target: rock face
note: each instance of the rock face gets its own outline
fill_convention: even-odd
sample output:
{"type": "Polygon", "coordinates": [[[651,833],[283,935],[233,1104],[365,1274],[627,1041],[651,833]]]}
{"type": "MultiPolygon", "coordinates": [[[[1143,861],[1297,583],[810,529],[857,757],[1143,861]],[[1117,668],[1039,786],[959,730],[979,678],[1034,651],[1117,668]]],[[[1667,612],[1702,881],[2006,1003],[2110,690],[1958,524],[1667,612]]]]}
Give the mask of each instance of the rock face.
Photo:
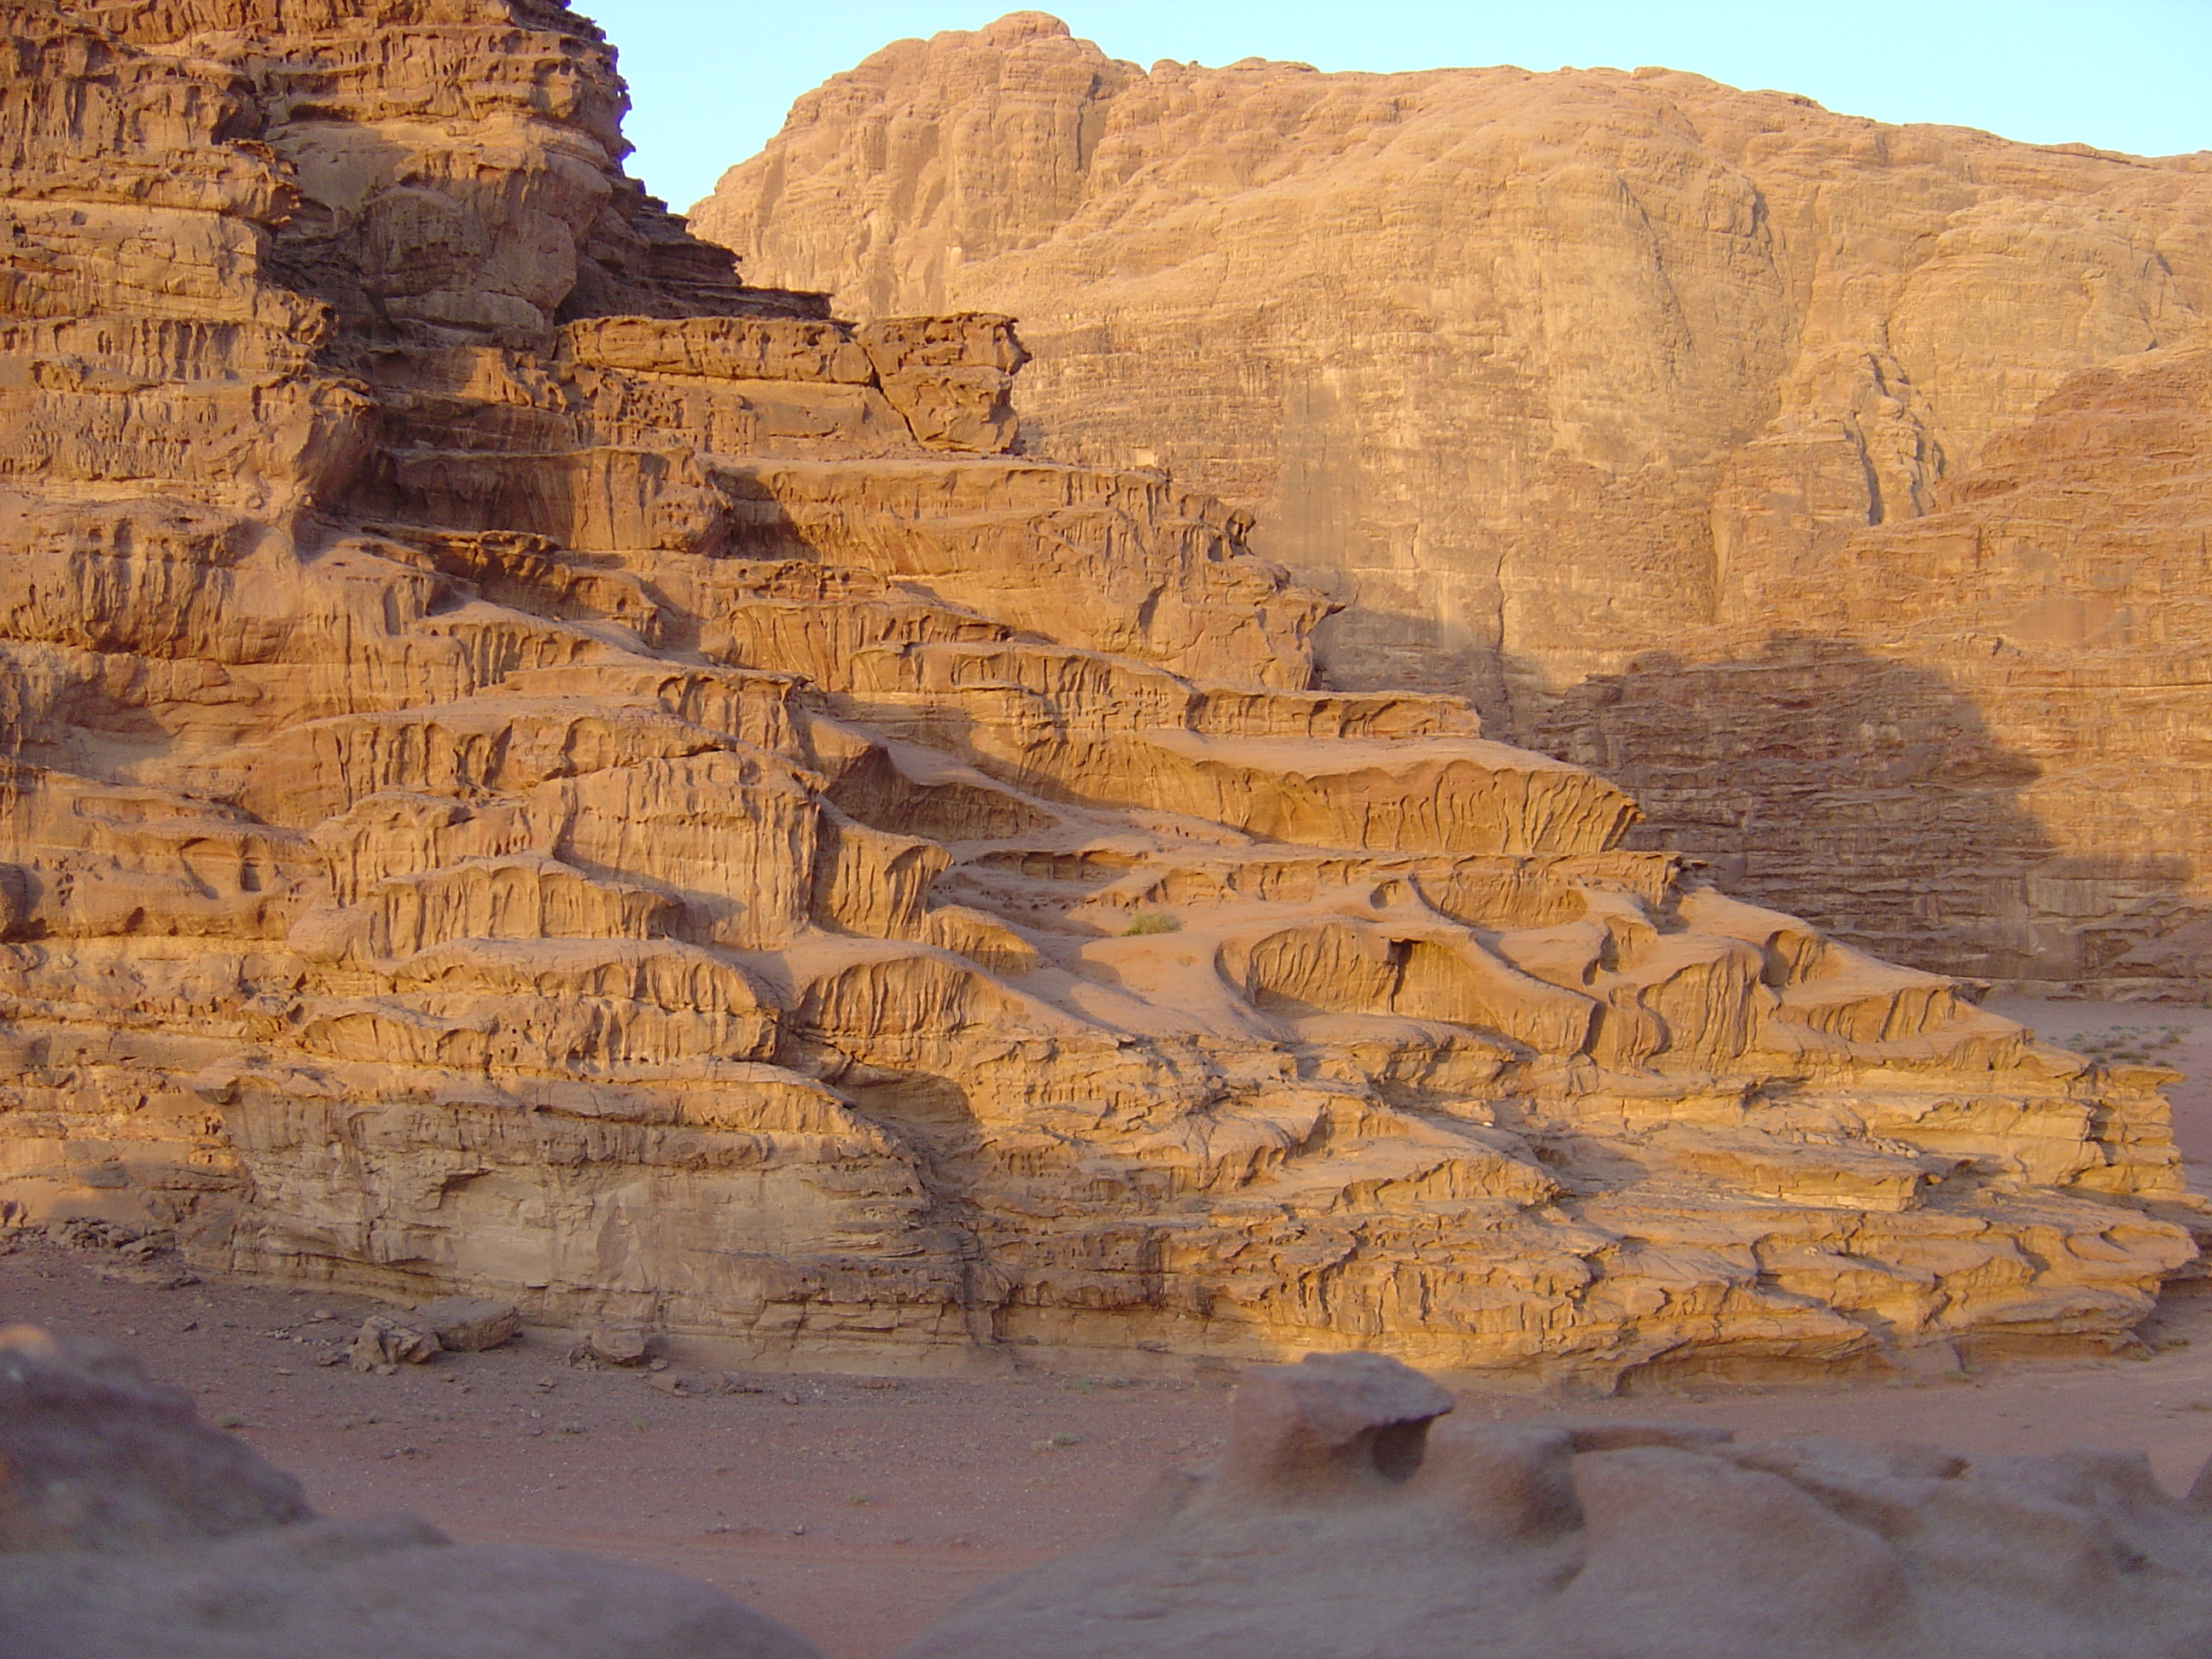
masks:
{"type": "Polygon", "coordinates": [[[21,1326],[0,1334],[0,1652],[47,1659],[819,1659],[812,1647],[771,1621],[687,1579],[561,1552],[508,1547],[456,1547],[434,1528],[405,1514],[336,1522],[315,1518],[301,1500],[297,1481],[265,1464],[241,1442],[199,1425],[189,1401],[112,1354],[67,1347],[21,1326]]]}
{"type": "Polygon", "coordinates": [[[1708,860],[1731,890],[1765,899],[1804,895],[1816,919],[1875,937],[1912,961],[1950,960],[1996,977],[2053,977],[2102,990],[2190,994],[2212,978],[2212,916],[2202,902],[2212,843],[2212,690],[2201,666],[2212,636],[2206,550],[2212,530],[2212,338],[2121,359],[2071,378],[2025,422],[1992,436],[1976,465],[1939,486],[1925,515],[1863,530],[1837,544],[1768,545],[1738,568],[1742,611],[1788,623],[1759,641],[1741,628],[1695,649],[1642,656],[1620,672],[1594,676],[1544,711],[1536,733],[1545,747],[1633,781],[1655,837],[1708,860]],[[1757,756],[1755,795],[1738,782],[1757,756]],[[1846,900],[1838,874],[1858,878],[1846,900]]]}
{"type": "Polygon", "coordinates": [[[1170,1474],[1120,1538],[989,1586],[902,1651],[901,1659],[949,1659],[982,1652],[1008,1659],[1345,1659],[1345,1656],[1607,1659],[2131,1659],[2197,1651],[2212,1638],[2212,1480],[2178,1502],[2160,1490],[2144,1456],[2099,1451],[1970,1459],[1926,1446],[1865,1446],[1816,1437],[1738,1444],[1726,1431],[1571,1419],[1461,1427],[1438,1419],[1452,1401],[1411,1370],[1372,1356],[1345,1354],[1246,1374],[1225,1455],[1212,1468],[1170,1474]]]}
{"type": "Polygon", "coordinates": [[[412,1301],[467,1291],[573,1326],[745,1337],[762,1363],[957,1359],[1008,1342],[1234,1356],[1371,1346],[1446,1366],[1565,1370],[1601,1382],[1653,1364],[1944,1362],[1955,1343],[2117,1342],[2196,1250],[2154,1070],[2092,1065],[1977,1009],[1950,980],[1891,966],[1621,843],[1637,808],[1592,772],[1485,738],[1465,704],[1436,694],[1312,690],[1311,631],[1328,605],[1246,550],[1247,519],[1158,477],[1004,453],[1014,335],[993,313],[848,327],[815,295],[744,288],[617,170],[619,84],[595,28],[543,0],[380,0],[372,10],[277,0],[170,0],[132,8],[15,5],[0,375],[6,937],[0,943],[0,1199],[7,1216],[159,1224],[202,1267],[362,1286],[412,1301]]]}
{"type": "Polygon", "coordinates": [[[781,135],[694,210],[693,225],[771,278],[827,289],[857,314],[969,307],[1018,313],[1038,362],[1024,383],[1029,446],[1076,459],[1152,460],[1256,516],[1254,547],[1348,605],[1317,636],[1328,684],[1349,690],[1403,686],[1469,695],[1499,733],[1602,767],[1656,805],[1636,844],[1716,855],[1759,897],[1785,894],[1869,947],[1941,971],[2192,991],[2212,909],[2212,849],[2191,765],[2136,766],[2203,724],[2192,661],[2209,639],[2190,603],[2168,604],[2212,517],[2202,435],[2212,411],[2198,371],[2103,375],[2109,361],[2192,340],[2212,309],[2212,157],[2150,161],[1929,127],[1893,128],[1665,70],[1329,75],[1253,59],[1220,70],[1115,63],[1042,14],[1018,13],[981,32],[896,43],[798,102],[781,135]],[[1981,538],[1944,568],[1987,580],[1971,633],[1934,598],[1920,561],[1946,537],[1981,538]],[[2105,466],[2089,499],[2052,434],[2095,427],[2105,466]]]}

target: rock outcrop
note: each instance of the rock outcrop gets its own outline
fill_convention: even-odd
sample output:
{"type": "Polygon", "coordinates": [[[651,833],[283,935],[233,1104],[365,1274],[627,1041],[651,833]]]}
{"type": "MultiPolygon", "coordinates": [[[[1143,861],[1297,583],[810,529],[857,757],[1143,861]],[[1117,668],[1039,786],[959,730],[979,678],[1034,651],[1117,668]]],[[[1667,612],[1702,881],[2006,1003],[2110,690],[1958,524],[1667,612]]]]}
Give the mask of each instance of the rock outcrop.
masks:
{"type": "Polygon", "coordinates": [[[781,1626],[694,1582],[566,1552],[499,1546],[457,1546],[416,1516],[395,1514],[341,1521],[313,1516],[292,1478],[269,1466],[240,1441],[202,1425],[185,1395],[148,1382],[127,1359],[101,1350],[64,1346],[34,1329],[0,1330],[0,1652],[15,1659],[819,1659],[812,1647],[781,1626]]]}
{"type": "Polygon", "coordinates": [[[2171,578],[2197,559],[2211,510],[2202,373],[2101,366],[2195,339],[2212,307],[2212,155],[2148,160],[1937,127],[1892,127],[1663,70],[1319,74],[1296,64],[1120,64],[1039,13],[1017,13],[981,32],[896,42],[799,101],[781,135],[694,210],[693,224],[772,278],[828,289],[859,315],[966,307],[1018,313],[1038,362],[1024,384],[1029,444],[1066,458],[1153,461],[1256,516],[1254,547],[1348,605],[1317,636],[1328,684],[1351,690],[1405,686],[1470,696],[1500,734],[1601,767],[1657,806],[1635,844],[1717,855],[1761,897],[1785,894],[1864,946],[1936,970],[2194,994],[2212,908],[2212,850],[2191,764],[2134,765],[2202,726],[2192,662],[2209,638],[2171,578]],[[1948,557],[1975,624],[1942,614],[1917,560],[1966,535],[1984,550],[1948,557]],[[2088,498],[2054,436],[2095,428],[2103,467],[2088,498]],[[1822,586],[1839,561],[1849,598],[1822,586]]]}
{"type": "Polygon", "coordinates": [[[814,295],[745,288],[618,171],[620,86],[598,31],[551,0],[168,0],[8,8],[8,229],[0,237],[0,656],[5,662],[0,1197],[9,1216],[158,1224],[201,1267],[360,1286],[410,1300],[471,1291],[556,1323],[744,1337],[761,1363],[917,1363],[1018,1343],[1237,1357],[1366,1346],[1448,1366],[1614,1377],[1655,1364],[1946,1363],[1958,1344],[2118,1343],[2197,1250],[2154,1069],[2092,1064],[1978,1009],[1954,981],[1887,964],[1622,842],[1637,808],[1591,771],[1495,742],[1448,696],[1314,690],[1310,636],[1328,605],[1246,549],[1247,519],[1160,477],[1006,452],[1013,332],[991,313],[850,327],[814,295]]]}
{"type": "Polygon", "coordinates": [[[1830,541],[1776,544],[1739,566],[1736,605],[1777,631],[1724,627],[1586,681],[1546,709],[1533,735],[1547,748],[1632,781],[1651,837],[1706,860],[1732,890],[1772,902],[1785,894],[1827,921],[1917,961],[1949,961],[1993,978],[2061,980],[2099,994],[2197,994],[2212,978],[2212,913],[2205,908],[2212,834],[2212,688],[2202,668],[2212,636],[2206,548],[2212,532],[2212,337],[2118,360],[2071,378],[2026,422],[1990,438],[1978,464],[1937,486],[1928,513],[1830,541]]]}
{"type": "Polygon", "coordinates": [[[2142,1455],[2075,1449],[2048,1455],[1970,1457],[1918,1445],[1870,1446],[1815,1437],[1747,1444],[1717,1429],[1563,1419],[1460,1426],[1446,1417],[1452,1399],[1410,1370],[1371,1356],[1343,1354],[1246,1374],[1224,1456],[1209,1469],[1171,1472],[1120,1537],[986,1588],[902,1650],[901,1659],[953,1659],[979,1652],[1011,1659],[1343,1659],[1346,1655],[1445,1659],[1477,1652],[1512,1659],[2131,1659],[2197,1651],[2212,1638],[2212,1480],[2179,1501],[2161,1491],[2142,1455]]]}
{"type": "MultiPolygon", "coordinates": [[[[1453,1396],[1413,1370],[1375,1354],[1339,1353],[1244,1373],[1224,1454],[1208,1468],[1167,1471],[1118,1537],[984,1587],[902,1650],[901,1659],[1454,1659],[1475,1651],[1510,1659],[2130,1659],[2200,1653],[2212,1636],[2212,1478],[2178,1501],[2161,1490],[2142,1455],[2071,1449],[2048,1455],[1978,1456],[1808,1437],[1747,1444],[1721,1430],[1551,1416],[1509,1424],[1455,1422],[1453,1396]]],[[[118,1357],[15,1328],[0,1340],[0,1651],[15,1659],[818,1659],[784,1628],[687,1579],[559,1551],[453,1543],[416,1516],[313,1517],[292,1480],[118,1357]]]]}

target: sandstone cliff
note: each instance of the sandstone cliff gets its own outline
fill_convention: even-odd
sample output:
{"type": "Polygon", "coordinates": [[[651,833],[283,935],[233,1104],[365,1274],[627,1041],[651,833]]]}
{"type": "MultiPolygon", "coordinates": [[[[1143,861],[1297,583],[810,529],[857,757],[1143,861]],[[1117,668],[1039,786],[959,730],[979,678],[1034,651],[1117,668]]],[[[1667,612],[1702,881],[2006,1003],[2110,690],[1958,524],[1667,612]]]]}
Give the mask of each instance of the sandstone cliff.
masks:
{"type": "Polygon", "coordinates": [[[1233,1355],[1369,1345],[1454,1366],[1621,1371],[1675,1360],[1856,1362],[1960,1342],[2118,1341],[2195,1247],[2154,1070],[2093,1066],[1972,1006],[1949,980],[1887,964],[1621,843],[1637,808],[1592,772],[1493,741],[1447,696],[1310,690],[1320,599],[1247,550],[1248,519],[1159,476],[1010,453],[1013,330],[993,313],[840,322],[817,295],[746,288],[619,172],[619,82],[596,29],[548,0],[176,0],[129,6],[9,5],[7,228],[0,236],[0,654],[5,660],[0,1204],[15,1218],[83,1213],[167,1224],[204,1263],[407,1293],[495,1288],[546,1320],[611,1318],[748,1338],[757,1355],[871,1363],[1017,1342],[1233,1355]]]}
{"type": "Polygon", "coordinates": [[[1858,943],[1942,970],[2193,992],[2212,903],[2212,845],[2188,770],[2132,763],[2194,723],[2197,676],[2172,671],[2207,641],[2191,609],[2165,604],[2209,515],[2204,470],[2170,445],[2212,416],[2201,376],[2160,383],[2159,429],[2106,419],[2101,502],[2155,489],[2160,511],[1946,520],[2027,570],[1978,610],[1977,650],[1921,596],[1922,515],[1975,495],[1984,461],[2052,503],[2071,488],[2061,458],[2000,441],[2080,371],[2191,339],[2212,306],[2212,156],[2147,160],[1933,127],[1891,127],[1666,70],[1334,75],[1253,59],[1223,69],[1116,63],[1039,13],[1016,13],[983,31],[896,43],[798,102],[781,135],[694,210],[694,225],[766,277],[830,289],[857,314],[954,307],[1014,312],[1037,358],[1023,395],[1031,445],[1070,459],[1149,460],[1255,514],[1255,548],[1348,605],[1317,636],[1327,684],[1469,695],[1501,734],[1585,760],[1662,805],[1637,844],[1728,854],[1727,872],[1810,908],[1858,943]],[[1901,801],[1906,780],[1933,782],[1945,803],[1901,801]],[[1821,574],[1839,560],[1855,599],[1840,604],[1821,574]],[[2154,564],[2167,586],[2111,596],[2154,564]],[[2122,812],[2107,788],[2116,769],[2132,771],[2122,812]]]}

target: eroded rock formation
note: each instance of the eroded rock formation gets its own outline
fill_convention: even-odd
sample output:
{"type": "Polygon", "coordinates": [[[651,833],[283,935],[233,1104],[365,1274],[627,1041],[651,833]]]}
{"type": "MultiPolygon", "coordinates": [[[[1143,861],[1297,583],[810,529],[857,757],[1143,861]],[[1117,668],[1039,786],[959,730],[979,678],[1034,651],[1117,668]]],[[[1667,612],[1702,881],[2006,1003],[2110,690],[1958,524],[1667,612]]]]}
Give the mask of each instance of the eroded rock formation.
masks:
{"type": "Polygon", "coordinates": [[[1310,690],[1318,598],[1246,550],[1246,519],[1158,476],[1005,453],[1014,335],[994,313],[848,326],[812,295],[744,288],[618,171],[620,87],[597,30],[550,0],[161,0],[160,4],[9,7],[0,621],[7,685],[0,1159],[9,1212],[162,1223],[202,1265],[404,1293],[495,1292],[537,1319],[718,1333],[815,1363],[1030,1342],[1237,1356],[1365,1345],[1454,1367],[1559,1369],[1602,1380],[1669,1359],[1850,1363],[1966,1342],[2118,1341],[2195,1250],[2154,1070],[2093,1066],[1974,1007],[1952,981],[1885,963],[1688,875],[1677,855],[1623,849],[1634,804],[1592,772],[1492,741],[1450,696],[1310,690]]]}
{"type": "Polygon", "coordinates": [[[2212,635],[2212,338],[2117,360],[2071,378],[2026,422],[1993,435],[1977,465],[1940,485],[1925,515],[1865,529],[1842,542],[1767,547],[1738,569],[1742,612],[1776,620],[1771,635],[1735,626],[1588,680],[1545,710],[1534,734],[1548,748],[1633,782],[1656,837],[1708,860],[1732,890],[1768,900],[1802,895],[1819,919],[1876,938],[1913,960],[1956,960],[1986,975],[2052,977],[2100,988],[2191,995],[2212,979],[2212,916],[2203,907],[2212,811],[2212,687],[2202,668],[2212,635]],[[1846,902],[1837,872],[1858,878],[1846,902]],[[1755,792],[1741,781],[1755,756],[1755,792]]]}
{"type": "Polygon", "coordinates": [[[2207,635],[2193,600],[2212,512],[2202,369],[2100,367],[2196,338],[2212,305],[2212,156],[2147,160],[1832,115],[1803,100],[1658,70],[1528,74],[1511,68],[1342,76],[1253,59],[1223,69],[1116,63],[1040,13],[1018,13],[981,32],[896,43],[801,100],[767,150],[730,172],[693,221],[763,276],[830,289],[857,314],[969,307],[1016,313],[1039,360],[1024,384],[1030,443],[1073,459],[1152,459],[1256,516],[1254,547],[1349,605],[1318,636],[1328,684],[1468,694],[1500,734],[1599,766],[1656,808],[1636,843],[1720,856],[1746,892],[1805,907],[1863,945],[1932,969],[2194,994],[2212,915],[2212,852],[2193,754],[2207,635]],[[2066,446],[2094,432],[2094,480],[2066,446]]]}
{"type": "Polygon", "coordinates": [[[119,1354],[59,1343],[33,1328],[0,1330],[0,1652],[14,1659],[819,1659],[811,1646],[773,1622],[687,1579],[564,1552],[501,1546],[458,1546],[418,1518],[400,1513],[339,1521],[313,1516],[293,1478],[269,1466],[242,1442],[203,1425],[185,1395],[151,1382],[119,1354]]]}
{"type": "Polygon", "coordinates": [[[2162,1492],[2142,1455],[2074,1449],[2055,1455],[1971,1457],[1918,1445],[1870,1446],[1815,1437],[1746,1444],[1723,1430],[1570,1419],[1462,1426],[1447,1416],[1453,1400],[1416,1373],[1370,1355],[1340,1355],[1246,1373],[1224,1455],[1209,1469],[1170,1472],[1119,1538],[989,1586],[902,1650],[902,1659],[953,1659],[978,1652],[1012,1659],[1345,1659],[1345,1656],[1586,1659],[2133,1659],[2196,1651],[2212,1636],[2212,1479],[2179,1501],[2162,1492]]]}

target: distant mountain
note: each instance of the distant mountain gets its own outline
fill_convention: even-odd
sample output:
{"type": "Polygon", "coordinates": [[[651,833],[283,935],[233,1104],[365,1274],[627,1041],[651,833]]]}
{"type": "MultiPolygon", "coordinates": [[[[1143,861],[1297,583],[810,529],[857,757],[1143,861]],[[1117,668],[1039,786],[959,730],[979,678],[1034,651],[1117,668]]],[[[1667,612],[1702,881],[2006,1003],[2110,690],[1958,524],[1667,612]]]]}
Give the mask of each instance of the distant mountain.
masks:
{"type": "MultiPolygon", "coordinates": [[[[2205,479],[2129,447],[2125,376],[2067,392],[2075,416],[2120,444],[2098,474],[2111,505],[2139,461],[2159,476],[2157,507],[2009,523],[2001,548],[1948,565],[1943,604],[1916,581],[1936,541],[1910,526],[1941,507],[1956,534],[1981,533],[1976,465],[2075,374],[2193,339],[2212,303],[2212,154],[2152,160],[1833,115],[1806,100],[1661,70],[1534,74],[1508,68],[1340,75],[1251,59],[1224,69],[1117,63],[1041,13],[1017,13],[980,32],[895,43],[797,102],[781,133],[692,211],[696,230],[739,252],[751,278],[828,289],[854,315],[976,307],[1015,313],[1036,360],[1023,385],[1025,441],[1062,457],[1157,464],[1255,514],[1254,546],[1346,605],[1317,636],[1329,684],[1455,690],[1474,699],[1495,732],[1596,764],[1646,799],[1645,841],[1720,860],[1733,882],[1924,966],[2011,978],[2178,985],[2211,970],[2212,828],[2185,760],[2203,730],[2199,611],[2205,479]]],[[[2203,374],[2156,376],[2163,437],[2205,432],[2203,374]]],[[[2020,470],[2063,459],[2040,441],[2004,454],[2013,510],[2039,489],[2020,470]]]]}

